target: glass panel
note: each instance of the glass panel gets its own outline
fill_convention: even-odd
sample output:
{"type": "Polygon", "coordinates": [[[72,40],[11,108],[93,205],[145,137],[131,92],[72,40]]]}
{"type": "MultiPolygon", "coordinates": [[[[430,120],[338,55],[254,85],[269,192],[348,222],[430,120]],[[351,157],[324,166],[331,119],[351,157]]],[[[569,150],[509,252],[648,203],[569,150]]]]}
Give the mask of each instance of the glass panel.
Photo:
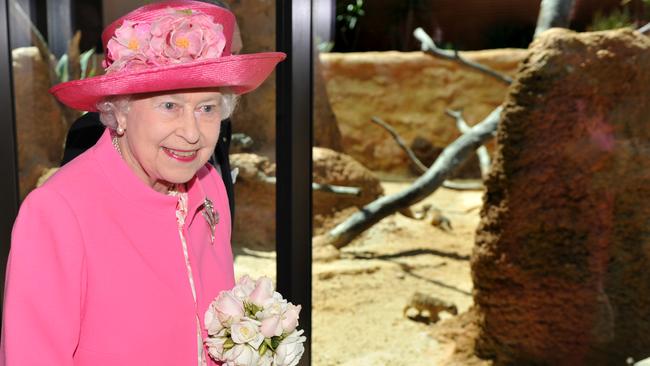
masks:
{"type": "MultiPolygon", "coordinates": [[[[74,24],[84,30],[78,42],[79,46],[72,45],[68,54],[62,57],[48,51],[47,17],[45,3],[32,0],[11,0],[11,25],[14,71],[15,101],[17,121],[17,138],[21,200],[57,170],[63,160],[69,161],[72,156],[64,156],[63,148],[70,126],[82,115],[58,103],[47,91],[59,82],[102,73],[101,62],[103,58],[100,37],[103,27],[133,9],[152,2],[148,0],[73,1],[71,14],[76,15],[74,24]],[[83,54],[94,47],[96,55],[83,54]]],[[[232,235],[236,279],[245,274],[255,278],[264,275],[276,280],[275,240],[275,78],[272,74],[258,89],[241,97],[231,118],[230,129],[222,128],[221,140],[232,135],[229,152],[230,171],[221,171],[237,180],[233,187],[236,205],[232,235]]],[[[275,50],[275,3],[266,1],[234,1],[224,1],[235,15],[240,25],[233,47],[237,47],[237,53],[247,54],[275,50]]],[[[93,143],[78,148],[80,153],[93,143]]],[[[220,1],[205,0],[214,4],[220,1]]]]}
{"type": "MultiPolygon", "coordinates": [[[[627,49],[627,44],[648,41],[637,33],[627,42],[623,31],[603,34],[550,32],[529,50],[538,17],[540,1],[380,1],[336,0],[336,23],[330,13],[314,15],[317,53],[314,70],[314,182],[361,189],[361,196],[327,192],[313,192],[315,244],[313,270],[313,365],[491,365],[490,356],[511,364],[609,364],[631,362],[650,356],[646,305],[635,301],[647,290],[647,273],[638,266],[649,261],[640,246],[647,245],[647,190],[640,185],[640,176],[647,177],[647,142],[648,102],[637,99],[648,87],[630,79],[629,89],[610,88],[608,70],[626,70],[623,74],[637,80],[628,60],[649,56],[646,46],[632,47],[635,51],[590,65],[598,50],[627,49]],[[489,137],[483,149],[471,151],[432,193],[432,163],[441,161],[441,154],[472,126],[501,123],[498,143],[489,137]],[[369,228],[342,241],[343,224],[375,217],[378,199],[402,192],[411,192],[409,203],[400,210],[392,209],[369,228]],[[518,80],[517,87],[459,63],[419,51],[423,40],[451,58],[461,49],[460,56],[518,80]],[[505,121],[489,117],[506,99],[505,121]],[[335,243],[339,250],[319,246],[325,243],[335,243]],[[334,26],[333,36],[322,30],[334,26]],[[561,346],[578,343],[579,349],[561,346]]],[[[575,31],[606,29],[624,26],[637,28],[649,22],[650,4],[646,1],[601,2],[543,1],[558,4],[574,3],[569,26],[575,31]]]]}
{"type": "MultiPolygon", "coordinates": [[[[275,251],[275,186],[273,180],[275,176],[275,78],[273,73],[258,89],[241,97],[231,119],[230,165],[236,181],[234,185],[235,203],[234,227],[232,235],[232,241],[235,258],[235,273],[237,278],[245,274],[252,277],[269,276],[275,281],[276,276],[275,251]]],[[[275,3],[266,1],[235,1],[227,0],[221,2],[229,6],[235,15],[239,25],[239,52],[244,54],[271,51],[275,50],[275,3]]],[[[141,4],[129,0],[116,1],[104,2],[104,18],[106,24],[141,4]]],[[[220,3],[216,0],[205,0],[206,2],[220,3]]],[[[142,0],[141,5],[150,2],[142,0]]]]}
{"type": "Polygon", "coordinates": [[[20,195],[22,200],[37,184],[38,180],[52,169],[58,166],[63,153],[63,144],[68,126],[73,122],[67,118],[67,111],[48,93],[48,89],[58,80],[56,69],[56,59],[47,46],[47,42],[42,29],[36,28],[39,9],[34,2],[23,0],[10,0],[9,7],[12,48],[17,141],[20,195]]]}
{"type": "MultiPolygon", "coordinates": [[[[48,52],[46,22],[38,30],[39,20],[47,18],[45,5],[28,0],[11,0],[11,22],[14,69],[15,86],[20,184],[21,199],[58,167],[63,157],[63,148],[67,131],[80,114],[61,105],[48,93],[48,89],[60,80],[72,79],[80,75],[68,75],[68,71],[81,71],[79,63],[63,68],[67,55],[61,58],[48,52]]],[[[275,80],[272,76],[255,91],[241,97],[232,119],[231,126],[233,138],[230,147],[232,169],[239,172],[235,192],[237,206],[233,236],[237,274],[267,275],[275,279],[275,191],[273,179],[262,179],[275,177],[275,80]]],[[[247,1],[227,1],[240,23],[240,53],[251,53],[275,50],[275,5],[271,2],[247,1]]],[[[150,1],[116,0],[102,3],[74,2],[77,23],[83,31],[79,47],[73,50],[79,54],[101,44],[102,23],[107,24],[133,9],[150,1]]],[[[83,68],[87,74],[101,72],[101,53],[89,58],[83,68]]]]}
{"type": "MultiPolygon", "coordinates": [[[[235,266],[236,278],[246,274],[254,278],[264,275],[276,280],[275,242],[276,238],[276,218],[275,181],[276,169],[275,146],[275,72],[258,89],[241,97],[232,121],[233,140],[231,144],[231,166],[239,172],[235,186],[236,202],[235,226],[233,234],[233,249],[235,253],[235,266]]],[[[227,1],[239,22],[243,54],[275,51],[275,2],[246,0],[248,1],[227,1]]]]}

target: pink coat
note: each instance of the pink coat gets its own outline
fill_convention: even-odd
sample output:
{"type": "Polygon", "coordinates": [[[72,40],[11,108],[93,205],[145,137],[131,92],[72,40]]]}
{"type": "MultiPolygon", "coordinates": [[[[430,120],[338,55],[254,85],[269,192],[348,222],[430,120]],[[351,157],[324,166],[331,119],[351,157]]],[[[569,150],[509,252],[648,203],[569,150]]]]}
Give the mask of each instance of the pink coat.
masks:
{"type": "MultiPolygon", "coordinates": [[[[194,302],[175,215],[177,198],[156,192],[138,179],[113,148],[109,133],[105,132],[96,145],[61,169],[41,187],[30,193],[23,203],[14,226],[6,280],[0,361],[0,365],[13,366],[49,365],[108,366],[146,365],[197,366],[196,315],[199,317],[204,338],[203,316],[209,304],[221,291],[234,286],[233,261],[230,244],[231,226],[226,192],[222,180],[213,167],[206,165],[188,185],[189,209],[185,225],[188,250],[196,288],[198,309],[194,302]],[[206,196],[212,201],[220,217],[216,229],[214,245],[210,239],[210,229],[200,210],[206,196]]],[[[215,364],[207,356],[209,365],[215,364]]]]}

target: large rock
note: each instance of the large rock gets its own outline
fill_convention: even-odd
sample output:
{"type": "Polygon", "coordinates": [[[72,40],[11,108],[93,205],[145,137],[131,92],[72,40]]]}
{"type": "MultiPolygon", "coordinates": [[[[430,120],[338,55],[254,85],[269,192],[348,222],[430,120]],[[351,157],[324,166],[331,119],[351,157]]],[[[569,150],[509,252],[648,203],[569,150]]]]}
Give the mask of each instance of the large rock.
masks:
{"type": "Polygon", "coordinates": [[[230,154],[230,162],[233,169],[238,167],[239,171],[234,187],[235,193],[235,207],[234,230],[232,237],[233,245],[253,249],[270,251],[275,250],[275,224],[276,220],[275,185],[264,181],[264,177],[274,177],[276,171],[275,164],[271,163],[268,158],[258,155],[248,153],[230,154]]]}
{"type": "MultiPolygon", "coordinates": [[[[275,230],[276,224],[275,184],[269,182],[268,178],[276,175],[275,164],[271,163],[268,158],[250,153],[231,154],[231,165],[238,168],[239,172],[235,186],[235,196],[236,208],[233,241],[235,245],[257,250],[275,250],[275,230]]],[[[361,188],[362,192],[360,196],[345,196],[317,191],[313,192],[312,202],[314,221],[314,232],[321,233],[324,227],[330,227],[334,221],[342,219],[341,212],[350,213],[377,198],[384,193],[379,180],[367,169],[350,157],[329,149],[314,147],[313,152],[313,181],[317,183],[361,188]]]]}
{"type": "Polygon", "coordinates": [[[650,160],[647,155],[650,141],[650,39],[631,30],[579,34],[564,30],[550,30],[533,43],[508,97],[499,128],[497,154],[489,179],[472,261],[472,270],[475,288],[474,299],[480,313],[479,355],[496,358],[496,365],[623,365],[628,356],[637,360],[650,356],[650,186],[650,160]]]}
{"type": "MultiPolygon", "coordinates": [[[[466,120],[471,125],[479,122],[504,100],[507,89],[505,85],[474,71],[470,71],[454,62],[436,58],[420,52],[369,52],[341,54],[335,53],[321,55],[323,71],[331,104],[343,137],[343,150],[370,169],[397,175],[411,175],[408,157],[385,130],[369,121],[372,116],[378,116],[395,128],[409,146],[417,138],[428,141],[439,151],[460,135],[454,120],[444,114],[446,109],[462,109],[466,120]]],[[[463,57],[486,65],[505,74],[513,75],[525,54],[525,50],[514,49],[462,52],[463,57]]]]}
{"type": "Polygon", "coordinates": [[[21,199],[25,197],[35,186],[39,177],[49,169],[59,165],[63,152],[63,144],[68,127],[58,103],[48,91],[51,85],[48,65],[41,56],[36,47],[25,47],[12,50],[15,103],[16,125],[19,178],[19,188],[21,199]]]}
{"type": "Polygon", "coordinates": [[[378,178],[370,171],[350,156],[325,148],[313,148],[313,164],[312,169],[314,182],[324,184],[361,188],[361,196],[345,196],[324,192],[314,191],[312,198],[314,233],[320,234],[347,215],[357,210],[346,210],[350,208],[360,208],[376,199],[384,193],[378,178]]]}

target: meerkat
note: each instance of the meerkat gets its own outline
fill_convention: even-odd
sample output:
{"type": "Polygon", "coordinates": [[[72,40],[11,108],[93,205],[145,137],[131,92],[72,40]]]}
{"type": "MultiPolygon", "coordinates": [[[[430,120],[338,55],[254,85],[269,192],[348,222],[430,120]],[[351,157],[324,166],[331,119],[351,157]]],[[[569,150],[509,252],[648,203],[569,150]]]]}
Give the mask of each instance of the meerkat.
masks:
{"type": "Polygon", "coordinates": [[[447,217],[443,215],[441,210],[431,204],[424,204],[422,207],[414,212],[412,218],[419,220],[426,220],[432,225],[439,228],[444,231],[450,231],[453,229],[450,221],[447,217]]]}
{"type": "Polygon", "coordinates": [[[419,292],[415,292],[404,308],[403,312],[403,316],[416,321],[420,321],[428,324],[437,322],[439,319],[439,313],[445,311],[453,315],[458,315],[457,307],[452,303],[419,292]],[[418,312],[414,315],[408,314],[410,309],[414,309],[418,312]]]}

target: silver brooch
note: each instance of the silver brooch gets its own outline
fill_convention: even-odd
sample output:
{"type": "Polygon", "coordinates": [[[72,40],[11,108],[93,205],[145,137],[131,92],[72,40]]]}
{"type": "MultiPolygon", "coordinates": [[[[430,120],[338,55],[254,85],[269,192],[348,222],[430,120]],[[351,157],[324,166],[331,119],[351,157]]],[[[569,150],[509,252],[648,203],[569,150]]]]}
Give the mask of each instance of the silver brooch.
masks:
{"type": "Polygon", "coordinates": [[[214,243],[216,226],[219,222],[219,215],[216,211],[212,202],[209,198],[205,198],[203,205],[203,209],[202,214],[206,220],[210,228],[211,234],[211,241],[213,245],[214,243]]]}

